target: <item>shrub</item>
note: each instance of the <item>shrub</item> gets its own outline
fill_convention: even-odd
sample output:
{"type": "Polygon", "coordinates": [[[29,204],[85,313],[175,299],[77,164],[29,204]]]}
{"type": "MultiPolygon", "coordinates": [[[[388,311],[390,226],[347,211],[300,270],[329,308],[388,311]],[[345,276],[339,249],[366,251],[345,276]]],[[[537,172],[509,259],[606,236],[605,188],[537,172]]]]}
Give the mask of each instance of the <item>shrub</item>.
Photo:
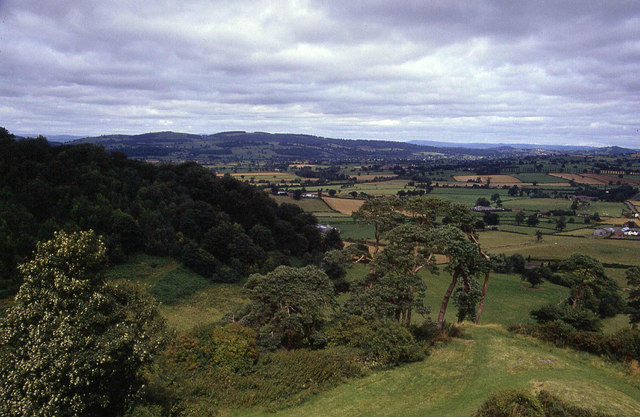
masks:
{"type": "Polygon", "coordinates": [[[566,305],[560,306],[550,304],[531,311],[530,314],[538,323],[545,323],[555,321],[560,321],[571,326],[577,330],[592,331],[599,331],[601,327],[601,322],[599,318],[596,314],[589,310],[581,308],[574,308],[566,305]]]}
{"type": "Polygon", "coordinates": [[[545,413],[539,400],[533,394],[519,390],[511,389],[493,393],[474,415],[476,417],[544,417],[545,413]]]}
{"type": "Polygon", "coordinates": [[[640,360],[640,330],[634,329],[627,329],[612,335],[605,335],[601,333],[580,331],[561,321],[554,321],[541,324],[515,325],[509,327],[510,331],[535,337],[554,344],[559,347],[570,347],[574,349],[606,357],[620,361],[640,360]]]}
{"type": "Polygon", "coordinates": [[[225,326],[207,326],[199,327],[187,334],[175,338],[168,348],[167,352],[171,360],[192,371],[223,372],[236,372],[247,371],[257,359],[258,353],[255,331],[238,323],[232,323],[225,326]]]}
{"type": "Polygon", "coordinates": [[[548,417],[610,417],[610,415],[574,406],[569,405],[562,400],[546,391],[544,390],[538,393],[537,397],[540,402],[545,413],[544,415],[548,417]]]}
{"type": "Polygon", "coordinates": [[[390,320],[380,320],[368,322],[361,316],[353,315],[347,319],[337,323],[327,331],[330,342],[335,345],[341,345],[360,349],[364,356],[365,360],[375,365],[395,364],[420,360],[426,356],[426,345],[422,343],[417,343],[409,330],[404,326],[396,321],[390,320]]]}

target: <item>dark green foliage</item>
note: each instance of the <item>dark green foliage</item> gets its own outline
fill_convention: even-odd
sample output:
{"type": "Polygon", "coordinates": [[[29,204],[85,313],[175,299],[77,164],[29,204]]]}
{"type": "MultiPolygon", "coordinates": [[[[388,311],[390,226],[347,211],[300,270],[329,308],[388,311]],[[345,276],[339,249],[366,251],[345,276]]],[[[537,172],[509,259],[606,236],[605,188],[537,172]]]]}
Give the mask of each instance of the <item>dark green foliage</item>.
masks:
{"type": "Polygon", "coordinates": [[[474,415],[474,417],[545,417],[544,411],[540,402],[533,394],[524,391],[513,389],[493,393],[474,415]]]}
{"type": "Polygon", "coordinates": [[[351,260],[348,252],[341,250],[332,250],[325,253],[321,265],[322,270],[325,272],[333,284],[334,288],[337,293],[349,291],[349,284],[346,280],[346,266],[351,260]]]}
{"type": "Polygon", "coordinates": [[[531,288],[535,288],[538,285],[542,283],[544,279],[551,276],[551,270],[547,267],[541,266],[539,267],[528,268],[523,271],[521,276],[522,280],[526,281],[530,284],[531,288]]]}
{"type": "Polygon", "coordinates": [[[326,252],[330,250],[339,250],[344,248],[344,244],[341,238],[338,230],[332,227],[324,236],[322,240],[322,251],[326,252]]]}
{"type": "Polygon", "coordinates": [[[208,280],[196,274],[181,266],[165,275],[159,280],[149,289],[149,293],[155,297],[157,301],[166,304],[171,304],[176,302],[183,297],[190,295],[209,286],[208,280]]]}
{"type": "Polygon", "coordinates": [[[640,268],[636,267],[631,267],[626,272],[627,283],[630,287],[627,304],[630,318],[630,324],[637,325],[640,321],[640,268]]]}
{"type": "Polygon", "coordinates": [[[177,364],[193,371],[225,373],[232,372],[245,372],[251,369],[258,357],[257,336],[254,330],[237,323],[232,323],[225,326],[207,326],[199,327],[186,334],[173,339],[169,345],[166,354],[177,364]]]}
{"type": "Polygon", "coordinates": [[[298,268],[281,266],[266,275],[252,274],[245,286],[245,290],[251,300],[240,320],[258,331],[261,345],[264,349],[274,349],[282,346],[289,349],[302,346],[322,347],[327,342],[320,332],[326,315],[336,304],[333,285],[325,273],[313,266],[298,268]]]}
{"type": "Polygon", "coordinates": [[[463,280],[462,284],[457,287],[453,294],[452,299],[454,305],[457,309],[457,315],[458,323],[467,320],[472,322],[475,321],[477,305],[482,297],[481,289],[479,283],[474,279],[463,280]]]}
{"type": "Polygon", "coordinates": [[[559,266],[559,272],[564,273],[566,282],[572,282],[571,293],[567,303],[574,307],[579,307],[588,309],[598,314],[602,317],[608,317],[613,316],[623,310],[624,304],[619,293],[619,287],[615,281],[607,277],[603,265],[596,259],[585,255],[577,254],[573,254],[568,258],[561,262],[559,266]]]}
{"type": "Polygon", "coordinates": [[[20,270],[25,280],[16,297],[16,301],[0,324],[0,416],[119,416],[132,401],[144,382],[141,372],[142,368],[150,363],[153,355],[159,348],[159,333],[163,323],[153,305],[132,284],[116,284],[105,282],[99,272],[106,262],[106,246],[92,231],[69,234],[57,232],[51,241],[39,244],[33,260],[20,266],[20,270]]]}
{"type": "MultiPolygon", "coordinates": [[[[243,348],[251,345],[251,337],[247,338],[246,330],[224,331],[226,335],[223,339],[231,354],[224,355],[226,359],[240,360],[240,367],[225,368],[211,363],[220,348],[220,336],[211,344],[199,339],[196,332],[178,339],[162,358],[160,367],[154,376],[151,390],[164,394],[150,398],[154,411],[160,404],[166,413],[179,411],[179,415],[198,417],[205,415],[216,415],[220,406],[243,407],[258,406],[280,408],[298,403],[304,398],[333,386],[347,378],[362,376],[365,370],[355,351],[341,347],[318,350],[296,349],[264,353],[256,360],[254,356],[255,350],[243,348]],[[240,348],[236,349],[234,340],[240,340],[240,348]],[[232,368],[239,370],[231,373],[232,368]]],[[[213,340],[208,335],[206,340],[213,340]]]]}
{"type": "Polygon", "coordinates": [[[361,316],[353,315],[336,323],[327,331],[327,335],[332,345],[341,345],[359,349],[366,361],[376,365],[396,364],[406,362],[411,362],[423,359],[427,351],[426,345],[420,342],[416,342],[412,334],[407,327],[394,320],[381,320],[369,321],[361,316]]]}
{"type": "Polygon", "coordinates": [[[513,271],[517,273],[523,273],[525,270],[526,262],[524,256],[520,254],[517,253],[510,256],[509,260],[511,263],[513,271]]]}
{"type": "Polygon", "coordinates": [[[545,323],[555,321],[560,321],[569,325],[578,330],[589,331],[599,331],[601,328],[601,322],[598,316],[591,311],[583,308],[574,308],[567,305],[560,306],[549,304],[531,311],[531,316],[539,323],[545,323]]]}
{"type": "Polygon", "coordinates": [[[531,215],[527,217],[527,225],[531,226],[535,226],[539,224],[539,220],[537,215],[535,214],[531,214],[531,215]]]}
{"type": "Polygon", "coordinates": [[[538,393],[537,397],[541,404],[545,412],[544,416],[547,417],[613,417],[612,415],[591,410],[567,404],[566,402],[548,392],[543,390],[538,393]]]}
{"type": "Polygon", "coordinates": [[[138,251],[181,259],[190,267],[213,280],[233,281],[263,268],[268,256],[267,252],[278,251],[287,257],[321,252],[322,239],[315,227],[316,219],[295,206],[281,208],[264,193],[229,176],[217,177],[209,170],[195,163],[176,165],[154,165],[126,159],[120,152],[109,153],[99,147],[87,144],[51,147],[43,138],[16,141],[9,135],[3,135],[0,150],[0,298],[9,295],[17,289],[16,264],[34,249],[36,241],[49,239],[55,230],[92,229],[105,237],[111,261],[120,262],[128,255],[138,251]]]}
{"type": "Polygon", "coordinates": [[[484,223],[488,225],[498,225],[500,221],[499,215],[493,212],[488,211],[484,213],[483,218],[484,223]]]}
{"type": "Polygon", "coordinates": [[[489,398],[474,415],[474,417],[614,417],[611,415],[567,404],[566,402],[546,391],[541,391],[536,395],[522,390],[514,389],[510,389],[493,393],[489,398]]]}
{"type": "Polygon", "coordinates": [[[611,335],[607,335],[597,332],[580,331],[561,321],[550,321],[541,324],[514,325],[509,327],[510,331],[521,334],[533,336],[545,341],[550,342],[559,347],[570,347],[574,349],[621,361],[640,360],[640,331],[636,329],[627,329],[611,335]]]}

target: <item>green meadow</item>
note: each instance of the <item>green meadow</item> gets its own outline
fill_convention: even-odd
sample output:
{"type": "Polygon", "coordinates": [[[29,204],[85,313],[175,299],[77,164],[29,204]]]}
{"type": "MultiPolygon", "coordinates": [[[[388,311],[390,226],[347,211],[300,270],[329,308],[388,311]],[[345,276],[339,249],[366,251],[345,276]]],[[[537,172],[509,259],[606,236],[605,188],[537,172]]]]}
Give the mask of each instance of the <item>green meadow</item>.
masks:
{"type": "Polygon", "coordinates": [[[424,361],[370,374],[364,378],[348,381],[326,392],[316,395],[299,405],[279,411],[256,409],[231,410],[222,415],[255,417],[262,416],[285,417],[295,416],[350,417],[381,416],[449,417],[470,416],[486,399],[490,393],[500,389],[519,388],[530,390],[547,390],[576,405],[628,417],[640,415],[640,378],[630,375],[624,366],[610,363],[591,355],[553,347],[530,338],[511,334],[499,325],[466,326],[464,328],[465,337],[436,348],[424,361]]]}

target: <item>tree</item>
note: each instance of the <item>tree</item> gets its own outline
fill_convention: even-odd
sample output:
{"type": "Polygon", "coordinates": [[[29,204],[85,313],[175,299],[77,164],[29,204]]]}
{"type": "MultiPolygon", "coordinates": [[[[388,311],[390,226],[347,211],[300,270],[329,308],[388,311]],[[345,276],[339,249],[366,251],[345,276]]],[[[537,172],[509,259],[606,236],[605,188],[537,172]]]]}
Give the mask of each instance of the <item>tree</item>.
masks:
{"type": "Polygon", "coordinates": [[[640,268],[636,267],[632,267],[627,270],[626,273],[627,284],[629,285],[630,289],[628,296],[628,302],[630,322],[635,328],[640,321],[640,268]]]}
{"type": "Polygon", "coordinates": [[[539,220],[536,214],[531,214],[527,219],[527,225],[531,226],[535,226],[539,224],[539,220]]]}
{"type": "Polygon", "coordinates": [[[334,289],[329,277],[315,266],[309,266],[302,268],[280,266],[266,275],[254,274],[250,276],[244,288],[251,301],[245,314],[240,320],[244,323],[258,330],[260,342],[263,347],[274,349],[281,346],[289,349],[304,346],[316,346],[326,341],[320,332],[327,310],[335,308],[336,304],[334,289]]]}
{"type": "Polygon", "coordinates": [[[522,224],[525,220],[526,216],[524,212],[525,211],[519,211],[515,216],[515,221],[517,225],[518,225],[522,224]]]}
{"type": "Polygon", "coordinates": [[[155,308],[131,285],[105,282],[99,272],[106,262],[106,246],[100,238],[90,231],[73,233],[57,232],[52,240],[38,245],[33,260],[19,266],[24,282],[0,327],[0,415],[8,416],[118,416],[126,409],[143,383],[141,368],[149,363],[160,345],[159,332],[163,324],[155,308]]]}
{"type": "Polygon", "coordinates": [[[562,216],[557,219],[555,229],[561,232],[566,228],[566,220],[564,216],[562,216]]]}
{"type": "Polygon", "coordinates": [[[521,276],[522,280],[527,281],[530,285],[531,288],[535,288],[538,285],[543,282],[543,276],[539,267],[531,269],[526,269],[522,272],[521,276]]]}
{"type": "Polygon", "coordinates": [[[574,308],[585,308],[597,313],[602,317],[606,317],[615,315],[623,309],[623,303],[619,293],[619,287],[615,281],[606,276],[604,267],[598,260],[589,256],[580,254],[574,254],[560,263],[560,270],[566,273],[566,278],[569,282],[573,282],[571,290],[571,294],[567,302],[574,308]]]}
{"type": "Polygon", "coordinates": [[[500,220],[499,216],[495,213],[488,211],[486,211],[483,216],[483,221],[488,225],[498,225],[500,220]]]}
{"type": "Polygon", "coordinates": [[[488,207],[491,205],[490,201],[483,197],[481,197],[476,200],[476,206],[488,207]]]}
{"type": "Polygon", "coordinates": [[[373,257],[378,253],[380,245],[380,240],[383,233],[390,230],[401,222],[403,216],[394,210],[399,206],[400,202],[396,197],[385,197],[381,198],[375,198],[366,200],[360,208],[351,215],[357,221],[361,221],[373,225],[374,229],[374,233],[375,243],[373,257]]]}
{"type": "Polygon", "coordinates": [[[543,235],[542,231],[538,229],[535,233],[536,239],[537,243],[538,242],[542,241],[543,235]]]}

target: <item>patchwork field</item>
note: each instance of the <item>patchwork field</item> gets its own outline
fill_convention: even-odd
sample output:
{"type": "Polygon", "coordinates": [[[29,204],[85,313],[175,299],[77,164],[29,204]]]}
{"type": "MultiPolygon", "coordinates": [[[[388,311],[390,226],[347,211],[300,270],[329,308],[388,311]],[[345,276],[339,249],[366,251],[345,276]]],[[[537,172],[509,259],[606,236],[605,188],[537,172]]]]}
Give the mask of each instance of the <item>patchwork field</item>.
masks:
{"type": "Polygon", "coordinates": [[[559,235],[545,235],[541,242],[537,242],[534,236],[498,231],[480,232],[480,243],[488,252],[497,253],[504,253],[508,255],[515,253],[520,253],[526,257],[530,256],[537,259],[563,259],[574,253],[580,253],[594,257],[604,263],[614,263],[640,266],[640,240],[607,239],[595,237],[578,237],[559,235]]]}
{"type": "Polygon", "coordinates": [[[320,213],[324,214],[333,212],[333,209],[328,206],[322,199],[318,198],[302,198],[297,200],[292,197],[288,196],[284,196],[272,195],[269,196],[279,204],[287,203],[296,205],[300,207],[304,210],[308,212],[316,214],[320,213]]]}
{"type": "Polygon", "coordinates": [[[573,181],[577,183],[582,184],[599,185],[608,184],[608,181],[605,181],[598,179],[579,174],[559,173],[549,173],[549,175],[558,177],[573,181]]]}
{"type": "Polygon", "coordinates": [[[611,225],[620,226],[627,223],[631,221],[635,223],[637,227],[640,227],[640,220],[636,219],[623,218],[619,217],[603,217],[605,218],[601,218],[601,222],[600,223],[607,225],[611,225]]]}
{"type": "Polygon", "coordinates": [[[520,173],[512,175],[524,183],[533,183],[534,181],[538,184],[553,183],[560,183],[568,185],[568,183],[562,178],[556,177],[549,175],[541,173],[520,173]]]}
{"type": "Polygon", "coordinates": [[[394,174],[390,175],[391,174],[357,174],[355,175],[351,175],[351,177],[356,179],[360,181],[370,181],[376,179],[390,179],[395,178],[398,176],[394,174]]]}
{"type": "Polygon", "coordinates": [[[480,178],[480,183],[486,184],[488,180],[491,184],[517,184],[521,182],[520,180],[510,175],[456,175],[452,177],[457,181],[462,182],[475,181],[480,178]]]}
{"type": "Polygon", "coordinates": [[[352,199],[348,199],[327,197],[323,197],[322,200],[332,209],[344,214],[349,215],[356,211],[364,204],[364,200],[352,199]]]}
{"type": "Polygon", "coordinates": [[[616,176],[607,175],[599,174],[583,174],[584,177],[593,178],[597,180],[601,181],[606,184],[615,184],[619,183],[621,184],[636,185],[640,184],[638,181],[626,178],[620,178],[616,176]]]}

